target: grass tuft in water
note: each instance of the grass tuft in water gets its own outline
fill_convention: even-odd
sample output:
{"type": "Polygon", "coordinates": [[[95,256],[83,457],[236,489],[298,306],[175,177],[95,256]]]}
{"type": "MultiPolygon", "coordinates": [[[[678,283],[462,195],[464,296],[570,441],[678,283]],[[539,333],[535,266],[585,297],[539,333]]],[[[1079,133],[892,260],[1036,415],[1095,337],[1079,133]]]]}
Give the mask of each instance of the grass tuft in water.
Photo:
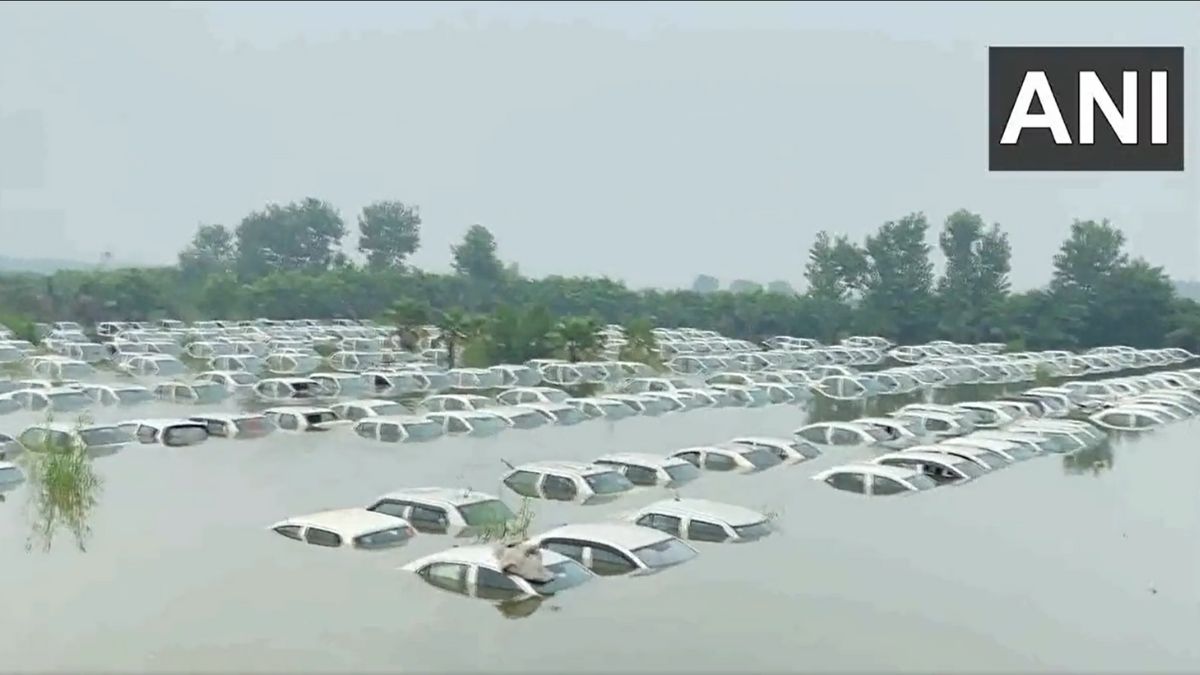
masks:
{"type": "Polygon", "coordinates": [[[513,543],[523,541],[529,537],[529,530],[536,515],[533,510],[531,497],[524,497],[520,507],[515,513],[515,517],[502,522],[490,523],[480,527],[474,532],[475,543],[513,543]]]}
{"type": "MultiPolygon", "coordinates": [[[[31,551],[36,545],[44,552],[50,552],[58,529],[65,528],[73,536],[79,550],[85,552],[91,533],[90,518],[102,488],[102,481],[92,468],[92,460],[82,446],[48,443],[38,450],[22,453],[20,460],[25,471],[29,498],[28,508],[31,518],[31,529],[26,542],[26,550],[31,551]]],[[[92,421],[82,414],[76,421],[75,429],[79,430],[92,421]]],[[[46,418],[47,425],[54,420],[49,413],[46,418]]]]}

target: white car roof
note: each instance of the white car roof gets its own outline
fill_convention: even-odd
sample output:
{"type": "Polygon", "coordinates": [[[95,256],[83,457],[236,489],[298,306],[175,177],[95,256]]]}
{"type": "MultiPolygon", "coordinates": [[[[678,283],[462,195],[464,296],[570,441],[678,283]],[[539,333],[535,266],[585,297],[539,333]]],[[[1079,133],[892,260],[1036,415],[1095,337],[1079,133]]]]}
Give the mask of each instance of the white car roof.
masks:
{"type": "Polygon", "coordinates": [[[605,523],[569,524],[549,530],[533,537],[536,542],[552,537],[561,537],[591,541],[632,550],[673,538],[673,536],[657,529],[637,525],[630,523],[613,522],[605,523]]]}
{"type": "Polygon", "coordinates": [[[424,415],[410,414],[398,414],[396,415],[384,415],[365,418],[357,421],[360,423],[369,422],[373,423],[380,422],[386,422],[402,424],[431,423],[435,424],[437,423],[424,415]]]}
{"type": "Polygon", "coordinates": [[[813,480],[823,480],[832,474],[847,472],[870,474],[901,480],[907,480],[924,474],[917,470],[905,467],[868,463],[851,463],[837,466],[824,470],[812,476],[813,480]]]}
{"type": "Polygon", "coordinates": [[[263,415],[256,413],[232,413],[215,412],[211,413],[204,413],[190,416],[192,420],[213,420],[225,422],[233,422],[250,419],[264,419],[263,415]]]}
{"type": "Polygon", "coordinates": [[[952,454],[945,450],[939,451],[910,450],[889,453],[881,455],[869,461],[873,463],[877,463],[889,458],[909,458],[934,463],[957,464],[968,461],[960,457],[953,457],[952,454]]]}
{"type": "Polygon", "coordinates": [[[121,421],[116,423],[117,426],[134,424],[154,427],[160,429],[169,426],[204,426],[201,422],[185,418],[144,418],[121,421]]]}
{"type": "Polygon", "coordinates": [[[789,447],[797,440],[781,437],[753,436],[742,436],[731,439],[730,443],[751,443],[765,445],[773,445],[789,447]]]}
{"type": "Polygon", "coordinates": [[[407,521],[396,516],[370,511],[364,508],[346,508],[315,513],[287,518],[271,525],[271,529],[285,525],[313,526],[331,531],[350,539],[367,534],[406,525],[407,521]]]}
{"type": "Polygon", "coordinates": [[[758,523],[767,519],[765,515],[751,509],[726,503],[701,499],[664,499],[646,506],[638,511],[635,517],[648,513],[658,513],[680,517],[694,517],[721,521],[732,526],[740,526],[758,523]]]}
{"type": "Polygon", "coordinates": [[[117,428],[118,424],[96,424],[81,426],[77,426],[71,423],[57,422],[49,422],[30,425],[26,430],[33,429],[41,429],[71,434],[71,433],[101,429],[113,429],[117,428]]]}
{"type": "Polygon", "coordinates": [[[372,407],[378,405],[402,405],[395,401],[384,399],[359,399],[355,400],[336,403],[336,406],[355,406],[372,407]]]}
{"type": "Polygon", "coordinates": [[[953,447],[974,447],[1003,452],[1012,449],[1015,443],[997,438],[977,437],[971,436],[947,439],[941,442],[942,445],[953,447]]]}
{"type": "MultiPolygon", "coordinates": [[[[499,570],[499,561],[496,557],[495,548],[489,543],[454,547],[416,559],[400,568],[407,571],[416,571],[431,563],[442,562],[484,566],[495,570],[499,570]]],[[[542,549],[541,554],[543,564],[548,566],[570,560],[566,556],[550,550],[542,549]]]]}
{"type": "Polygon", "coordinates": [[[417,487],[399,489],[380,496],[376,501],[387,499],[410,501],[416,501],[456,507],[488,501],[498,500],[498,497],[490,494],[461,488],[439,487],[417,487]]]}
{"type": "Polygon", "coordinates": [[[512,471],[528,471],[546,473],[544,472],[590,475],[614,470],[610,467],[599,466],[584,462],[548,460],[550,461],[540,461],[523,464],[515,467],[512,471]]]}
{"type": "Polygon", "coordinates": [[[575,410],[574,407],[566,403],[534,402],[520,403],[513,407],[551,412],[567,410],[575,410]]]}
{"type": "Polygon", "coordinates": [[[538,413],[533,408],[523,405],[511,405],[509,406],[503,406],[489,407],[486,411],[492,414],[504,417],[527,415],[535,415],[538,413]]]}
{"type": "Polygon", "coordinates": [[[335,411],[328,407],[306,406],[284,406],[265,409],[262,413],[275,413],[279,414],[288,413],[293,413],[303,415],[318,413],[332,413],[336,415],[335,411]]]}
{"type": "Polygon", "coordinates": [[[668,457],[646,453],[628,452],[630,453],[611,453],[598,457],[596,461],[609,461],[646,467],[662,468],[689,463],[685,460],[677,457],[668,457]]]}
{"type": "Polygon", "coordinates": [[[281,382],[289,384],[315,382],[307,377],[272,377],[270,378],[266,378],[260,381],[260,383],[271,382],[281,382]]]}

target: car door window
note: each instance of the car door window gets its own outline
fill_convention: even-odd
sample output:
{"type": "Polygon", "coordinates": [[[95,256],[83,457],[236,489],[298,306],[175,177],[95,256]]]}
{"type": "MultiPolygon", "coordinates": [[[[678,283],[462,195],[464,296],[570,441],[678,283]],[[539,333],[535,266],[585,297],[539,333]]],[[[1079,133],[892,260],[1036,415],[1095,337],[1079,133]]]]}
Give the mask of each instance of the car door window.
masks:
{"type": "Polygon", "coordinates": [[[380,425],[379,430],[379,440],[386,442],[400,442],[402,439],[402,434],[399,425],[392,423],[385,423],[380,425]]]}
{"type": "Polygon", "coordinates": [[[635,570],[638,566],[631,560],[623,554],[616,550],[606,546],[594,544],[591,547],[591,569],[601,576],[613,576],[627,573],[635,570]]]}
{"type": "Polygon", "coordinates": [[[704,463],[704,468],[708,470],[717,471],[729,471],[735,469],[737,465],[736,461],[732,458],[720,453],[710,452],[705,454],[704,463]]]}
{"type": "Polygon", "coordinates": [[[407,502],[389,499],[381,501],[369,508],[369,510],[405,519],[408,508],[413,505],[407,502]]]}
{"type": "Polygon", "coordinates": [[[331,547],[339,547],[343,544],[341,536],[333,532],[319,528],[309,527],[305,532],[304,536],[307,543],[320,546],[331,547]]]}
{"type": "Polygon", "coordinates": [[[138,441],[145,444],[154,443],[157,435],[157,430],[153,427],[142,425],[138,429],[136,435],[138,441]]]}
{"type": "Polygon", "coordinates": [[[688,524],[687,533],[688,538],[696,541],[715,542],[725,542],[728,538],[728,534],[722,526],[716,524],[698,520],[693,520],[688,524]]]}
{"type": "Polygon", "coordinates": [[[441,589],[461,594],[467,594],[467,566],[455,563],[434,563],[421,570],[420,575],[425,578],[428,583],[441,589]]]}
{"type": "Polygon", "coordinates": [[[476,597],[483,599],[497,601],[511,600],[526,594],[518,584],[505,575],[489,568],[479,567],[477,571],[476,582],[476,597]]]}
{"type": "Polygon", "coordinates": [[[897,481],[887,477],[877,475],[873,476],[872,495],[882,496],[898,494],[909,491],[904,485],[897,481]]]}
{"type": "Polygon", "coordinates": [[[857,433],[848,429],[836,427],[830,431],[830,443],[834,445],[856,445],[863,442],[862,437],[857,433]]]}
{"type": "Polygon", "coordinates": [[[623,472],[633,485],[644,486],[651,486],[657,484],[657,473],[655,470],[640,466],[626,465],[623,472]]]}
{"type": "Polygon", "coordinates": [[[699,468],[700,464],[700,456],[698,452],[685,452],[674,456],[684,460],[699,468]]]}
{"type": "Polygon", "coordinates": [[[584,558],[583,553],[584,546],[578,543],[558,540],[549,540],[544,542],[539,546],[541,548],[555,552],[582,563],[584,558]]]}
{"type": "Polygon", "coordinates": [[[119,403],[119,399],[113,392],[106,390],[101,390],[101,402],[105,405],[115,405],[119,403]]]}
{"type": "Polygon", "coordinates": [[[461,419],[454,417],[448,417],[446,420],[446,427],[449,432],[454,433],[465,432],[470,431],[470,427],[461,419]]]}
{"type": "Polygon", "coordinates": [[[826,478],[826,483],[835,488],[840,490],[857,493],[865,493],[865,481],[863,475],[858,473],[843,472],[836,473],[826,478]]]}
{"type": "Polygon", "coordinates": [[[29,429],[19,435],[19,441],[25,448],[37,450],[43,447],[45,439],[45,431],[40,429],[29,429]]]}
{"type": "Polygon", "coordinates": [[[536,473],[528,471],[517,471],[506,478],[503,482],[508,487],[514,492],[522,496],[529,497],[536,497],[540,496],[537,490],[537,487],[540,476],[536,473]]]}
{"type": "Polygon", "coordinates": [[[636,523],[641,526],[650,527],[667,533],[677,537],[681,535],[681,519],[677,517],[661,514],[647,514],[638,519],[636,523]]]}
{"type": "Polygon", "coordinates": [[[278,416],[278,425],[281,429],[290,430],[299,430],[299,425],[298,420],[296,416],[288,413],[283,413],[278,416]]]}
{"type": "Polygon", "coordinates": [[[548,499],[566,501],[574,499],[577,494],[577,489],[573,481],[567,478],[558,476],[548,475],[545,478],[542,488],[543,495],[548,499]]]}
{"type": "Polygon", "coordinates": [[[274,528],[274,531],[288,538],[300,541],[302,538],[300,534],[301,527],[294,525],[283,525],[274,528]]]}
{"type": "Polygon", "coordinates": [[[439,534],[447,532],[449,522],[446,512],[442,509],[420,505],[414,505],[408,517],[409,522],[418,530],[425,533],[439,534]]]}
{"type": "Polygon", "coordinates": [[[376,430],[377,424],[373,422],[366,422],[355,425],[354,430],[357,435],[364,438],[374,440],[376,437],[376,430]]]}
{"type": "Polygon", "coordinates": [[[934,418],[927,418],[925,421],[925,428],[931,431],[939,432],[948,431],[951,429],[951,424],[947,421],[934,418]]]}
{"type": "Polygon", "coordinates": [[[827,429],[823,426],[818,426],[805,429],[797,434],[804,439],[814,443],[825,444],[827,441],[827,429]]]}

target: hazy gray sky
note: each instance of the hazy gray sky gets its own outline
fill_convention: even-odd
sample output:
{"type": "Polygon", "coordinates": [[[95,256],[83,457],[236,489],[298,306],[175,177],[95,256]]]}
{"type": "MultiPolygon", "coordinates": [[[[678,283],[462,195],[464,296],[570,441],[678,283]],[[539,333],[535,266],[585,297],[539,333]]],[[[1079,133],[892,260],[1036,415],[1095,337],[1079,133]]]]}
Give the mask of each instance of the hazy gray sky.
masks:
{"type": "Polygon", "coordinates": [[[965,206],[1006,227],[1014,245],[1014,283],[1027,287],[1047,280],[1051,257],[1074,218],[1111,218],[1129,234],[1131,250],[1183,278],[1200,277],[1200,201],[1196,76],[1188,77],[1188,172],[1145,174],[991,174],[986,169],[987,48],[988,44],[1185,45],[1189,74],[1199,72],[1200,3],[737,3],[403,3],[0,4],[0,175],[9,189],[0,194],[0,255],[94,259],[110,248],[118,261],[170,263],[201,221],[236,225],[242,215],[267,203],[317,195],[339,206],[351,227],[358,209],[373,199],[392,198],[420,204],[425,222],[418,266],[448,269],[449,247],[475,221],[493,229],[503,258],[517,261],[525,274],[606,274],[636,285],[687,285],[697,273],[801,283],[807,249],[820,228],[862,237],[884,221],[921,209],[938,227],[949,212],[965,206]]]}

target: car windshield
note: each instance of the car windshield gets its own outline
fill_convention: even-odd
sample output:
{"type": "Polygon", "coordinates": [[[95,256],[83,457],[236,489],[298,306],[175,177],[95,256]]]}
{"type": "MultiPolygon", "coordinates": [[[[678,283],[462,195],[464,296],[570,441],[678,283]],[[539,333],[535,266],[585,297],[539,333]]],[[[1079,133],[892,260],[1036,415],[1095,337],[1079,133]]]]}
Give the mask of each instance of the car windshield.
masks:
{"type": "Polygon", "coordinates": [[[789,443],[789,446],[793,451],[807,459],[813,459],[820,456],[821,454],[820,450],[811,444],[803,442],[796,441],[789,443]]]}
{"type": "Polygon", "coordinates": [[[625,476],[614,471],[605,471],[603,472],[585,475],[584,479],[594,492],[598,495],[619,493],[632,489],[633,485],[625,476]]]}
{"type": "Polygon", "coordinates": [[[1064,435],[1042,437],[1037,441],[1038,445],[1045,451],[1058,453],[1067,452],[1083,447],[1084,443],[1075,440],[1069,436],[1064,435]]]}
{"type": "Polygon", "coordinates": [[[669,537],[653,544],[634,549],[631,551],[643,564],[652,569],[664,568],[682,563],[695,557],[696,551],[683,542],[673,537],[669,537]]]}
{"type": "Polygon", "coordinates": [[[442,427],[438,423],[431,421],[422,421],[420,422],[406,423],[402,425],[407,435],[406,440],[413,441],[420,441],[429,440],[437,437],[442,434],[442,427]]]}
{"type": "Polygon", "coordinates": [[[79,432],[79,436],[85,446],[92,446],[131,443],[134,439],[132,435],[116,427],[93,427],[95,428],[84,429],[79,432]]]}
{"type": "Polygon", "coordinates": [[[597,403],[597,406],[602,410],[605,417],[617,419],[632,416],[636,412],[624,403],[614,401],[612,402],[597,403]]]}
{"type": "Polygon", "coordinates": [[[182,363],[177,360],[162,359],[154,361],[157,368],[157,375],[162,376],[174,376],[186,373],[186,368],[182,363]]]}
{"type": "Polygon", "coordinates": [[[1037,455],[1036,451],[1023,444],[1018,444],[1016,443],[1011,447],[1006,448],[1005,450],[1015,461],[1021,461],[1029,459],[1037,455]]]}
{"type": "Polygon", "coordinates": [[[497,499],[487,500],[459,506],[458,510],[467,526],[477,527],[500,524],[516,519],[516,515],[505,503],[497,499]]]}
{"type": "Polygon", "coordinates": [[[236,372],[229,375],[229,378],[235,383],[239,385],[249,385],[253,384],[258,380],[252,374],[244,372],[236,372]]]}
{"type": "Polygon", "coordinates": [[[542,595],[552,595],[561,591],[578,586],[590,580],[594,575],[579,563],[573,560],[566,560],[546,566],[547,571],[555,576],[552,580],[542,583],[529,581],[534,590],[542,595]]]}
{"type": "Polygon", "coordinates": [[[154,400],[154,395],[150,390],[141,388],[129,389],[114,390],[115,394],[121,403],[125,405],[149,402],[154,400]]]}
{"type": "Polygon", "coordinates": [[[514,428],[523,429],[528,429],[540,427],[546,424],[548,420],[540,414],[535,412],[524,412],[511,415],[508,418],[514,428]]]}
{"type": "Polygon", "coordinates": [[[468,422],[472,428],[472,435],[479,435],[494,434],[499,432],[507,427],[507,423],[502,418],[495,416],[481,416],[477,417],[469,417],[468,422]]]}
{"type": "Polygon", "coordinates": [[[369,406],[375,415],[384,416],[406,414],[408,411],[402,404],[394,403],[373,404],[369,406]]]}
{"type": "Polygon", "coordinates": [[[733,528],[740,538],[745,539],[758,539],[769,535],[773,530],[770,522],[765,520],[760,522],[741,526],[736,526],[733,528]]]}
{"type": "Polygon", "coordinates": [[[80,391],[71,391],[67,392],[56,392],[47,394],[54,408],[58,410],[76,410],[90,405],[92,401],[87,395],[80,391]]]}
{"type": "Polygon", "coordinates": [[[308,424],[319,424],[337,421],[339,419],[335,412],[329,411],[322,411],[320,412],[310,413],[304,416],[308,424]]]}
{"type": "Polygon", "coordinates": [[[586,416],[580,411],[572,407],[551,411],[560,424],[574,424],[585,420],[586,416]]]}
{"type": "Polygon", "coordinates": [[[201,425],[188,425],[184,426],[172,426],[167,428],[163,433],[163,444],[170,446],[183,446],[195,444],[206,440],[208,436],[206,427],[201,425]]]}
{"type": "Polygon", "coordinates": [[[235,426],[237,427],[239,435],[249,437],[262,436],[270,433],[276,429],[274,424],[264,417],[248,417],[235,420],[235,426]]]}
{"type": "Polygon", "coordinates": [[[739,453],[757,469],[766,469],[780,464],[782,460],[778,456],[773,453],[763,449],[756,448],[743,451],[739,453]]]}
{"type": "Polygon", "coordinates": [[[198,403],[214,403],[222,401],[226,398],[228,394],[224,388],[215,383],[196,383],[191,386],[196,394],[198,403]]]}
{"type": "Polygon", "coordinates": [[[900,437],[898,433],[893,433],[883,427],[871,425],[864,425],[859,428],[876,441],[885,441],[900,437]]]}
{"type": "Polygon", "coordinates": [[[395,527],[359,536],[352,541],[355,548],[367,550],[375,550],[398,546],[407,542],[412,536],[412,531],[407,525],[395,527]]]}
{"type": "Polygon", "coordinates": [[[954,468],[960,471],[969,478],[977,478],[983,475],[987,471],[973,461],[965,460],[955,462],[953,461],[949,462],[954,468]]]}
{"type": "Polygon", "coordinates": [[[563,403],[569,398],[569,394],[561,390],[553,389],[546,389],[544,390],[538,390],[547,401],[554,403],[563,403]]]}
{"type": "Polygon", "coordinates": [[[918,473],[903,479],[910,485],[918,490],[925,490],[937,487],[938,483],[928,476],[922,473],[918,473]]]}
{"type": "Polygon", "coordinates": [[[677,485],[685,483],[700,477],[701,472],[697,467],[685,461],[679,464],[669,465],[665,467],[665,471],[669,475],[672,484],[677,485]]]}

